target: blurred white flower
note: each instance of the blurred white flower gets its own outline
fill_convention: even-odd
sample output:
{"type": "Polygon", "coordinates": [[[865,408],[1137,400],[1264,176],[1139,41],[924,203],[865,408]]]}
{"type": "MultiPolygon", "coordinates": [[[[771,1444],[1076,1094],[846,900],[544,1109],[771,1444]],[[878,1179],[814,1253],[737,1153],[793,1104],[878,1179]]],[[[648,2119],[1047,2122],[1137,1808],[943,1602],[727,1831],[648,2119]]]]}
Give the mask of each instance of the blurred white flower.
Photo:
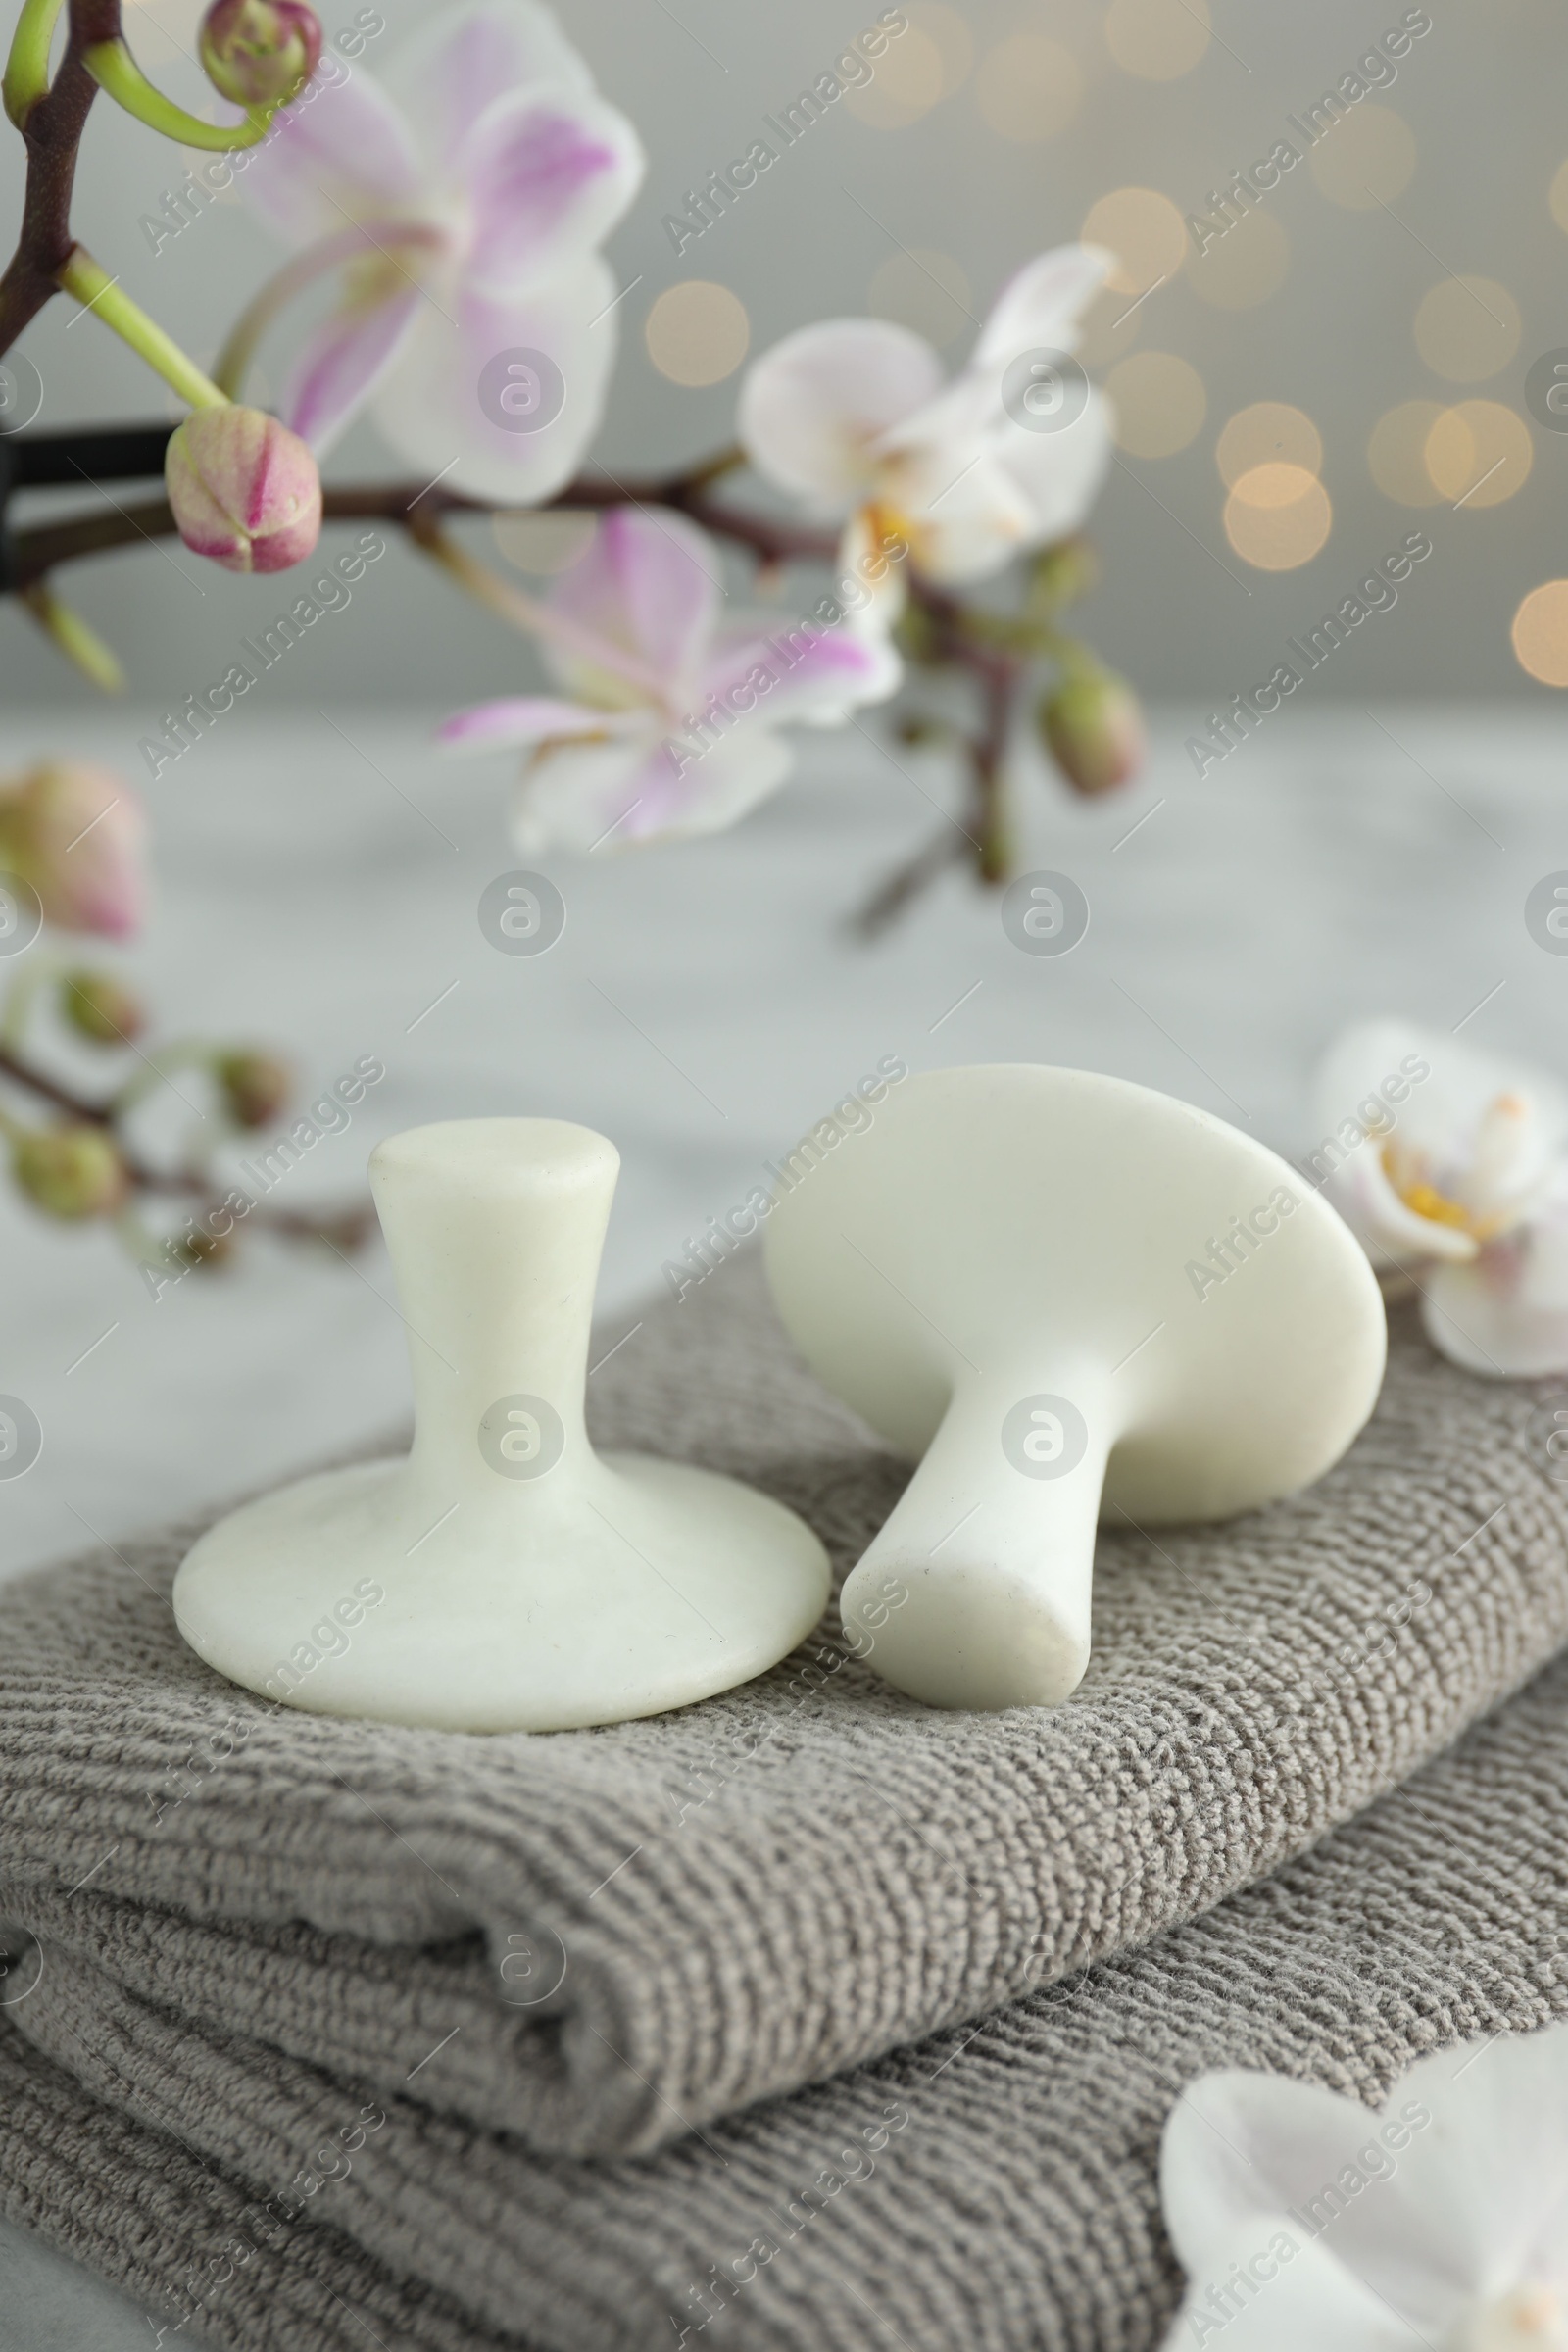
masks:
{"type": "Polygon", "coordinates": [[[606,514],[587,553],[554,583],[544,652],[573,700],[532,695],[494,702],[453,717],[440,730],[441,741],[466,752],[515,746],[528,752],[513,831],[525,855],[553,845],[580,851],[722,830],[782,783],[793,757],[775,730],[785,723],[831,726],[896,691],[902,665],[868,606],[860,621],[718,627],[719,558],[705,534],[679,514],[622,507],[606,514]]]}
{"type": "Polygon", "coordinates": [[[523,504],[549,495],[569,478],[598,424],[616,347],[615,281],[597,249],[627,209],[643,176],[644,155],[632,123],[595,93],[587,69],[547,11],[530,0],[481,0],[436,14],[395,59],[384,89],[364,65],[312,84],[247,161],[241,185],[268,224],[306,253],[279,276],[279,297],[302,285],[317,268],[340,268],[341,299],[308,343],[282,400],[282,420],[319,451],[374,392],[374,421],[401,455],[474,497],[523,504]]]}
{"type": "Polygon", "coordinates": [[[1069,355],[1078,339],[1080,315],[1102,282],[1111,258],[1094,248],[1064,247],[1041,256],[1018,272],[998,298],[964,369],[947,385],[940,357],[921,337],[892,322],[867,318],[823,321],[791,334],[759,359],[748,373],[740,402],[739,430],[748,455],[760,472],[826,517],[870,510],[877,529],[906,538],[917,567],[933,581],[956,583],[983,577],[1026,550],[1062,538],[1082,522],[1109,465],[1110,435],[1104,403],[1085,382],[1065,388],[1047,361],[1039,381],[1027,380],[1034,354],[1069,355]]]}
{"type": "Polygon", "coordinates": [[[1425,1326],[1435,1346],[1460,1365],[1482,1374],[1533,1377],[1568,1371],[1568,1098],[1550,1077],[1394,1019],[1355,1024],[1336,1041],[1321,1066],[1315,1088],[1317,1118],[1325,1137],[1309,1163],[1378,1266],[1401,1269],[1421,1286],[1425,1326]]]}
{"type": "Polygon", "coordinates": [[[1159,2174],[1167,2231],[1190,2281],[1164,2352],[1208,2345],[1237,2352],[1568,2352],[1568,2025],[1463,2046],[1421,2060],[1375,2113],[1348,2098],[1274,2076],[1227,2070],[1189,2083],[1165,2126],[1159,2174]]]}

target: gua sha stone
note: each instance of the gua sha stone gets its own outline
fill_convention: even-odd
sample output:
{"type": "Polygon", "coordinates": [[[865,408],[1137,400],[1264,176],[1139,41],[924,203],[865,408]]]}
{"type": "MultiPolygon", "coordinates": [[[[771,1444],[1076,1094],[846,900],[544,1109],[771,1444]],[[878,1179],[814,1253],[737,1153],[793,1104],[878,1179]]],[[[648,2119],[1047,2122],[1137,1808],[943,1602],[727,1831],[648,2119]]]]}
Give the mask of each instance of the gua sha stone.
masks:
{"type": "Polygon", "coordinates": [[[828,1559],[813,1534],[785,1507],[726,1477],[650,1457],[594,1453],[583,1421],[590,1314],[619,1155],[603,1136],[554,1120],[496,1119],[428,1125],[383,1142],[370,1157],[372,1190],[394,1267],[413,1369],[416,1430],[410,1456],[313,1476],[235,1511],[199,1540],[179,1569],[172,1594],[180,1634],[209,1664],[244,1687],[316,1712],[468,1732],[544,1731],[611,1723],[693,1702],[764,1672],[812,1629],[828,1597],[828,1559]]]}
{"type": "Polygon", "coordinates": [[[1094,1547],[1099,1515],[1140,1528],[1232,1516],[1290,1494],[1327,1472],[1368,1418],[1381,1385],[1387,1343],[1381,1294],[1363,1251],[1338,1214],[1272,1152],[1200,1110],[1149,1090],[1092,1073],[1025,1064],[945,1070],[909,1079],[775,1203],[766,1223],[766,1267],[782,1320],[821,1380],[919,1468],[842,1591],[842,1615],[868,1665],[901,1690],[938,1706],[979,1708],[1059,1703],[1076,1688],[1089,1662],[1094,1547]]]}

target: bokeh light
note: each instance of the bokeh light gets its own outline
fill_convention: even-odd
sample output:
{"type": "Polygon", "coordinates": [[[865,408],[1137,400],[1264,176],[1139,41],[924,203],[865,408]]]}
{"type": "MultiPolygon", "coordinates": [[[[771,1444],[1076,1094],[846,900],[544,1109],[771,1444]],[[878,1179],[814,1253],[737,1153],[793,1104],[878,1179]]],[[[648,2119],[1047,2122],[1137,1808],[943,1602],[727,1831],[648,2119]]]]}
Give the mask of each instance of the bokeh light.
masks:
{"type": "Polygon", "coordinates": [[[1290,404],[1268,401],[1251,404],[1230,416],[1216,443],[1216,464],[1227,488],[1234,488],[1250,472],[1273,465],[1286,464],[1315,476],[1321,468],[1324,447],[1316,424],[1302,410],[1290,404]]]}
{"type": "Polygon", "coordinates": [[[905,11],[911,26],[935,44],[942,63],[942,97],[950,96],[966,83],[974,63],[974,35],[967,16],[947,0],[912,0],[905,11]]]}
{"type": "Polygon", "coordinates": [[[1422,358],[1435,372],[1454,382],[1477,382],[1494,375],[1512,360],[1519,346],[1522,324],[1518,306],[1506,288],[1490,278],[1468,275],[1442,280],[1421,301],[1414,321],[1415,342],[1422,358]]]}
{"type": "Polygon", "coordinates": [[[1242,559],[1256,568],[1273,571],[1296,568],[1311,560],[1327,541],[1332,525],[1332,505],[1322,483],[1305,466],[1273,461],[1244,473],[1231,491],[1224,508],[1223,524],[1229,544],[1242,559]]]}
{"type": "Polygon", "coordinates": [[[1548,192],[1548,204],[1553,218],[1559,227],[1568,233],[1568,160],[1559,168],[1552,180],[1548,192]]]}
{"type": "Polygon", "coordinates": [[[1421,399],[1402,402],[1385,413],[1374,427],[1368,441],[1367,458],[1372,478],[1383,494],[1399,505],[1419,509],[1439,504],[1442,496],[1433,481],[1426,463],[1427,446],[1434,427],[1446,413],[1443,403],[1421,399]]]}
{"type": "Polygon", "coordinates": [[[935,249],[917,247],[891,255],[874,272],[868,288],[868,308],[872,315],[903,324],[939,346],[946,346],[976,327],[973,295],[965,272],[955,258],[935,249]]]}
{"type": "Polygon", "coordinates": [[[1200,256],[1190,240],[1184,249],[1187,271],[1194,290],[1216,307],[1238,310],[1255,306],[1277,291],[1289,272],[1291,252],[1288,234],[1276,216],[1259,210],[1246,215],[1220,238],[1209,244],[1200,256]]]}
{"type": "Polygon", "coordinates": [[[1169,456],[1190,445],[1201,428],[1207,411],[1206,392],[1200,375],[1185,359],[1160,351],[1152,350],[1133,354],[1111,368],[1104,384],[1112,405],[1116,444],[1134,457],[1155,459],[1169,456]]]}
{"type": "Polygon", "coordinates": [[[1180,77],[1200,64],[1211,41],[1207,0],[1112,0],[1104,21],[1105,41],[1114,61],[1124,71],[1146,80],[1165,81],[1180,77]]]}
{"type": "Polygon", "coordinates": [[[1466,511],[1494,506],[1513,496],[1529,476],[1534,457],[1533,438],[1522,416],[1502,403],[1476,398],[1443,411],[1430,428],[1424,451],[1426,470],[1443,498],[1466,511]]]}
{"type": "Polygon", "coordinates": [[[1087,368],[1104,367],[1127,353],[1139,340],[1147,306],[1137,304],[1132,297],[1111,287],[1102,287],[1082,316],[1076,355],[1087,368]]]}
{"type": "Polygon", "coordinates": [[[1309,169],[1318,190],[1331,201],[1348,210],[1374,210],[1397,197],[1409,183],[1417,164],[1416,140],[1404,119],[1390,107],[1364,103],[1336,124],[1332,134],[1310,152],[1309,169]]]}
{"type": "Polygon", "coordinates": [[[921,119],[946,94],[947,80],[944,53],[939,41],[910,17],[908,27],[874,62],[874,77],[845,92],[845,105],[862,122],[878,129],[900,129],[921,119]]]}
{"type": "Polygon", "coordinates": [[[744,305],[730,289],[713,281],[696,279],[678,282],[661,294],[650,310],[645,326],[646,345],[655,368],[673,382],[690,387],[708,386],[731,374],[745,356],[750,340],[750,320],[744,305]]]}
{"type": "Polygon", "coordinates": [[[1084,85],[1081,72],[1071,53],[1058,42],[1032,32],[1019,32],[1000,41],[983,57],[975,81],[975,101],[987,124],[1001,136],[1019,143],[1041,142],[1057,134],[1072,121],[1081,103],[1084,85]]]}
{"type": "Polygon", "coordinates": [[[1517,609],[1511,627],[1512,648],[1522,668],[1539,682],[1555,687],[1568,687],[1568,578],[1544,582],[1525,596],[1517,609]]]}
{"type": "Polygon", "coordinates": [[[558,574],[578,561],[591,543],[596,525],[594,516],[584,514],[522,510],[497,513],[493,520],[493,535],[503,555],[519,570],[537,576],[558,574]]]}
{"type": "Polygon", "coordinates": [[[1179,269],[1189,240],[1184,218],[1170,198],[1149,187],[1127,186],[1104,195],[1092,206],[1082,224],[1082,241],[1107,248],[1117,258],[1107,282],[1112,289],[1133,297],[1144,293],[1179,269]]]}

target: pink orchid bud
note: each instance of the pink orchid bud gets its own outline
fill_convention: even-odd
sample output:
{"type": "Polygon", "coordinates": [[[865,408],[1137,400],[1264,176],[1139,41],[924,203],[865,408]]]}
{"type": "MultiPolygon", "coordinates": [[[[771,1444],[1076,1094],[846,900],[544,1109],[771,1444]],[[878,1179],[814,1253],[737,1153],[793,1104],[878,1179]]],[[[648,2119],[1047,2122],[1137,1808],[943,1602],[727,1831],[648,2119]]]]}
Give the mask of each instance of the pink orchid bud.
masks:
{"type": "Polygon", "coordinates": [[[322,29],[315,11],[300,0],[215,0],[204,20],[200,39],[200,59],[211,82],[223,98],[246,108],[287,104],[314,74],[321,54],[322,29]]]}
{"type": "Polygon", "coordinates": [[[1068,781],[1080,792],[1092,796],[1126,782],[1142,768],[1147,747],[1143,716],[1137,697],[1124,679],[1109,671],[1096,671],[1060,684],[1040,706],[1040,722],[1045,742],[1068,781]]]}
{"type": "Polygon", "coordinates": [[[273,418],[255,409],[227,405],[194,412],[172,437],[166,457],[166,484],[179,533],[187,547],[234,571],[264,573],[285,569],[308,557],[318,544],[321,517],[321,488],[316,461],[305,442],[273,418]]]}
{"type": "Polygon", "coordinates": [[[14,874],[35,893],[46,919],[64,929],[122,939],[135,931],[142,917],[145,894],[145,812],[135,790],[115,771],[87,762],[45,761],[12,784],[0,783],[0,870],[14,874]]]}

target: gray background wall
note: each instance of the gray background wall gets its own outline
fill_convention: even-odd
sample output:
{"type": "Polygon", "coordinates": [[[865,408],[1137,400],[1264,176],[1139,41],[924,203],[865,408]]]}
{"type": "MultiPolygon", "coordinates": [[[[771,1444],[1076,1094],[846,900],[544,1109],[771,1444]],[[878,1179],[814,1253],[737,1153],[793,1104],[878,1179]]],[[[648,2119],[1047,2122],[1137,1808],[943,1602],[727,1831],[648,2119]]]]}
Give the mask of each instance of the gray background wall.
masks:
{"type": "MultiPolygon", "coordinates": [[[[1267,200],[1290,253],[1285,280],[1265,302],[1234,311],[1201,299],[1183,270],[1117,331],[1124,345],[1180,355],[1203,379],[1208,417],[1185,451],[1117,467],[1093,521],[1106,574],[1087,616],[1099,645],[1150,693],[1211,700],[1265,677],[1281,648],[1415,524],[1429,528],[1437,551],[1395,610],[1365,627],[1315,691],[1521,695],[1551,702],[1515,664],[1507,628],[1521,594],[1563,569],[1568,439],[1531,424],[1535,466],[1521,493],[1498,505],[1408,512],[1373,485],[1366,445],[1379,416],[1401,400],[1486,397],[1524,415],[1529,361],[1568,338],[1568,238],[1552,220],[1547,189],[1568,152],[1568,21],[1553,0],[1431,0],[1432,26],[1380,96],[1414,135],[1417,168],[1391,210],[1336,205],[1301,166],[1267,200]],[[1293,401],[1319,424],[1334,529],[1312,563],[1279,574],[1249,568],[1225,544],[1214,440],[1232,412],[1261,398],[1293,401]],[[1411,326],[1418,304],[1449,271],[1478,272],[1509,289],[1523,321],[1517,356],[1484,381],[1446,384],[1420,357],[1411,326]]],[[[1320,0],[1300,11],[1266,0],[1213,0],[1213,37],[1194,71],[1160,82],[1118,66],[1095,0],[973,0],[961,11],[909,5],[913,27],[947,57],[949,92],[906,127],[879,127],[841,105],[714,229],[678,260],[659,222],[695,178],[735,153],[877,10],[846,0],[570,0],[562,17],[609,94],[637,118],[652,158],[645,193],[611,250],[623,280],[643,279],[623,305],[622,360],[601,448],[611,464],[643,472],[702,454],[729,437],[738,375],[705,390],[676,387],[650,365],[642,326],[659,292],[694,273],[725,283],[747,304],[755,351],[805,320],[883,304],[941,313],[956,360],[1002,277],[1040,247],[1075,235],[1095,199],[1129,183],[1163,191],[1186,214],[1235,166],[1266,153],[1285,122],[1403,15],[1402,0],[1320,0]],[[1048,36],[1076,60],[1083,96],[1066,127],[1035,144],[1001,138],[982,112],[989,55],[1019,30],[1048,36]],[[960,302],[950,303],[900,248],[913,248],[939,279],[956,263],[960,302]]],[[[236,206],[216,209],[154,258],[137,223],[184,161],[104,104],[91,124],[77,218],[99,258],[203,356],[277,250],[236,206]]],[[[468,609],[402,549],[270,687],[278,699],[462,697],[519,683],[523,658],[503,627],[468,609]]],[[[126,658],[136,706],[155,709],[221,671],[236,637],[278,607],[275,584],[231,582],[185,561],[183,580],[150,549],[74,568],[69,591],[126,658]]],[[[159,415],[162,392],[109,335],[58,303],[25,339],[47,387],[44,421],[159,415]]],[[[172,91],[200,101],[189,58],[195,0],[150,0],[127,11],[144,63],[172,91]]],[[[0,612],[0,694],[14,702],[88,698],[17,613],[0,612]]],[[[1178,30],[1202,0],[1116,0],[1117,24],[1178,30]]],[[[339,479],[388,466],[368,426],[333,456],[339,479]]],[[[389,55],[421,0],[381,0],[390,27],[365,60],[389,55]]],[[[21,182],[16,141],[0,139],[0,197],[9,213],[21,182]]],[[[353,17],[347,0],[325,0],[328,29],[353,17]]]]}

